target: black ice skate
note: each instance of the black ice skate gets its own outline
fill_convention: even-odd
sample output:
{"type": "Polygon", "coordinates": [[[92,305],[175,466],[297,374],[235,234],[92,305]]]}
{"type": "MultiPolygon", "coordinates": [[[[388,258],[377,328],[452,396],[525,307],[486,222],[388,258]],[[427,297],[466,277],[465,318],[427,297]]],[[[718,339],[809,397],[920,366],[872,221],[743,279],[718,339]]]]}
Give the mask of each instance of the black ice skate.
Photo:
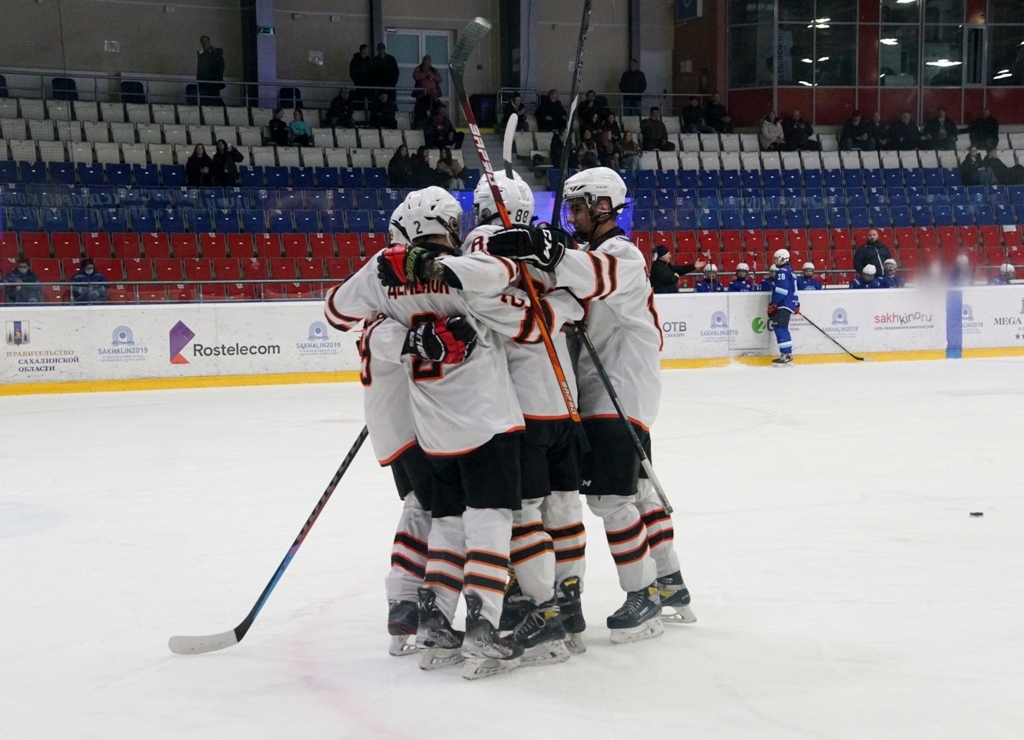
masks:
{"type": "Polygon", "coordinates": [[[417,649],[415,638],[418,628],[419,622],[418,603],[413,601],[390,600],[389,604],[388,623],[388,631],[391,636],[389,654],[393,656],[401,656],[413,654],[417,649]]]}
{"type": "Polygon", "coordinates": [[[772,361],[772,365],[778,367],[784,366],[792,364],[793,360],[792,354],[782,354],[777,358],[772,361]]]}
{"type": "Polygon", "coordinates": [[[559,606],[555,599],[551,600],[533,608],[513,632],[513,638],[524,650],[520,665],[529,666],[560,663],[569,659],[570,653],[565,641],[567,636],[561,618],[559,606]]]}
{"type": "Polygon", "coordinates": [[[663,609],[671,609],[672,611],[663,613],[663,619],[675,622],[690,623],[696,622],[696,618],[689,606],[691,598],[680,572],[676,572],[657,579],[656,583],[663,609]]]}
{"type": "Polygon", "coordinates": [[[580,654],[586,652],[586,645],[582,634],[586,628],[586,622],[582,611],[581,594],[581,580],[577,577],[571,577],[564,580],[557,588],[558,605],[560,610],[563,627],[567,633],[565,639],[566,645],[571,653],[580,654]]]}
{"type": "Polygon", "coordinates": [[[468,593],[465,598],[467,607],[466,630],[462,650],[466,663],[463,670],[463,677],[470,681],[511,671],[518,666],[523,649],[511,636],[501,637],[490,622],[481,616],[482,603],[480,597],[468,593]]]}
{"type": "Polygon", "coordinates": [[[448,619],[435,605],[436,596],[431,589],[422,587],[418,589],[419,603],[418,607],[419,621],[416,640],[420,648],[419,667],[424,670],[431,670],[461,663],[464,659],[461,649],[463,642],[463,633],[453,629],[448,619]]]}
{"type": "Polygon", "coordinates": [[[498,631],[510,631],[515,629],[530,612],[534,606],[531,600],[524,594],[514,573],[510,571],[503,602],[503,608],[498,631]]]}
{"type": "Polygon", "coordinates": [[[665,631],[660,617],[661,611],[659,592],[656,584],[652,584],[637,591],[627,592],[626,602],[614,613],[607,618],[607,625],[611,632],[611,641],[615,644],[623,644],[657,637],[665,631]]]}

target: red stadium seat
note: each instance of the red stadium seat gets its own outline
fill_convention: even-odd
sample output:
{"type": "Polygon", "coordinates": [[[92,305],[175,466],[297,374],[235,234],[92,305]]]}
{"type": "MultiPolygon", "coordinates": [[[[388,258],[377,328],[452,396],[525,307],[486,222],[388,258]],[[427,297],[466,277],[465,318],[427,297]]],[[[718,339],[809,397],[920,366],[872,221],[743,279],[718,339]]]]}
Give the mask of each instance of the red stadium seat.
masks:
{"type": "Polygon", "coordinates": [[[178,259],[192,259],[199,256],[199,248],[197,238],[195,234],[183,234],[171,234],[170,239],[174,257],[178,259]]]}
{"type": "MultiPolygon", "coordinates": [[[[675,242],[674,233],[671,231],[654,231],[651,235],[653,245],[651,250],[653,253],[653,247],[662,244],[669,248],[670,251],[674,251],[677,246],[675,242]]],[[[637,242],[635,242],[639,248],[641,245],[637,242]]]]}
{"type": "Polygon", "coordinates": [[[78,272],[81,265],[81,258],[72,258],[70,259],[61,259],[60,261],[62,273],[65,281],[70,281],[73,276],[78,272]]]}
{"type": "Polygon", "coordinates": [[[1005,248],[1001,246],[992,246],[984,248],[986,260],[989,265],[996,266],[1006,263],[1007,259],[1007,254],[1005,248]]]}
{"type": "Polygon", "coordinates": [[[898,254],[898,258],[901,267],[906,269],[915,270],[920,266],[921,262],[920,253],[916,247],[901,247],[898,254]]]}
{"type": "Polygon", "coordinates": [[[53,233],[51,236],[54,252],[54,256],[59,259],[79,258],[82,254],[82,248],[81,241],[77,233],[53,233]]]}
{"type": "Polygon", "coordinates": [[[289,298],[296,300],[318,298],[322,297],[322,291],[319,284],[301,283],[292,283],[287,285],[287,294],[289,298]]]}
{"type": "Polygon", "coordinates": [[[981,245],[986,248],[999,246],[1002,247],[1003,243],[1000,226],[981,226],[979,229],[979,240],[981,245]]]}
{"type": "Polygon", "coordinates": [[[16,259],[19,254],[17,235],[13,232],[0,232],[0,259],[16,259]]]}
{"type": "Polygon", "coordinates": [[[742,230],[743,243],[746,250],[749,251],[764,253],[766,246],[766,242],[764,234],[760,229],[754,230],[742,230]]]}
{"type": "Polygon", "coordinates": [[[124,284],[116,283],[112,283],[108,286],[107,299],[107,303],[132,303],[135,299],[135,293],[133,288],[127,288],[124,284]]]}
{"type": "Polygon", "coordinates": [[[112,235],[113,245],[113,252],[114,256],[120,259],[129,259],[138,258],[142,256],[141,248],[138,234],[132,233],[115,233],[112,235]]]}
{"type": "Polygon", "coordinates": [[[723,252],[736,253],[743,251],[743,247],[742,232],[738,230],[723,230],[719,232],[723,252]]]}
{"type": "Polygon", "coordinates": [[[1009,249],[1020,250],[1022,247],[1021,227],[1018,226],[1012,230],[1004,228],[1002,235],[1005,246],[1009,249]]]}
{"type": "Polygon", "coordinates": [[[352,262],[353,272],[357,272],[372,258],[369,256],[363,257],[352,258],[352,262]]]}
{"type": "Polygon", "coordinates": [[[275,283],[269,283],[263,286],[263,298],[266,300],[281,300],[287,297],[287,284],[275,283]]]}
{"type": "Polygon", "coordinates": [[[948,226],[950,227],[937,227],[938,241],[940,249],[944,252],[948,250],[955,252],[960,246],[960,242],[956,227],[948,226]]]}
{"type": "Polygon", "coordinates": [[[298,276],[303,279],[310,280],[316,280],[325,278],[324,265],[324,260],[317,258],[302,258],[295,261],[297,268],[298,276]]]}
{"type": "Polygon", "coordinates": [[[829,230],[833,247],[833,250],[850,251],[854,249],[853,243],[850,231],[846,229],[834,228],[829,230]]]}
{"type": "Polygon", "coordinates": [[[260,280],[269,278],[269,272],[267,260],[260,258],[240,259],[243,278],[247,280],[260,280]]]}
{"type": "Polygon", "coordinates": [[[199,296],[201,300],[205,302],[218,301],[223,301],[227,300],[227,288],[223,285],[217,284],[199,285],[199,296]]]}
{"type": "MultiPolygon", "coordinates": [[[[199,235],[199,243],[202,257],[209,259],[222,259],[227,257],[228,253],[228,237],[223,234],[215,233],[203,233],[199,235]]],[[[251,238],[246,235],[236,235],[243,238],[243,242],[248,238],[248,247],[251,254],[251,238]]],[[[244,243],[240,248],[245,249],[244,243]]]]}
{"type": "Polygon", "coordinates": [[[357,257],[361,256],[361,250],[358,235],[338,233],[334,235],[337,248],[337,254],[342,257],[357,257]]]}
{"type": "Polygon", "coordinates": [[[192,302],[196,301],[197,295],[197,286],[187,283],[178,283],[177,285],[168,287],[167,290],[170,302],[192,302]]]}
{"type": "Polygon", "coordinates": [[[269,260],[269,277],[275,280],[291,280],[297,277],[296,265],[294,259],[289,257],[283,258],[273,258],[269,260]]]}
{"type": "Polygon", "coordinates": [[[715,257],[721,250],[721,239],[717,230],[701,230],[697,232],[699,248],[700,253],[709,253],[715,257]]]}
{"type": "Polygon", "coordinates": [[[216,280],[225,281],[236,281],[242,279],[242,272],[237,259],[229,258],[217,258],[212,260],[212,266],[216,280]]]}
{"type": "Polygon", "coordinates": [[[697,236],[695,231],[684,230],[675,232],[676,251],[688,256],[687,262],[691,261],[698,252],[698,247],[697,236]]]}
{"type": "Polygon", "coordinates": [[[304,258],[308,256],[309,249],[306,234],[283,234],[282,238],[285,257],[298,258],[304,258]]]}
{"type": "Polygon", "coordinates": [[[31,268],[38,278],[41,283],[57,283],[62,282],[60,264],[58,260],[47,258],[43,259],[32,260],[31,264],[31,268]]]}
{"type": "Polygon", "coordinates": [[[137,286],[137,292],[140,303],[146,303],[167,302],[167,292],[165,288],[156,286],[144,286],[137,286]]]}
{"type": "Polygon", "coordinates": [[[111,242],[109,234],[102,232],[100,233],[92,233],[82,234],[81,237],[85,256],[95,259],[98,258],[108,258],[112,256],[111,242]]]}
{"type": "Polygon", "coordinates": [[[39,259],[47,259],[51,257],[50,243],[48,234],[44,233],[23,232],[20,234],[23,255],[28,259],[33,261],[39,259]]]}
{"type": "Polygon", "coordinates": [[[205,258],[192,258],[183,260],[183,265],[186,279],[192,281],[208,281],[213,280],[212,264],[210,260],[205,258]]]}
{"type": "Polygon", "coordinates": [[[117,282],[125,279],[124,267],[122,259],[100,258],[95,258],[94,265],[96,272],[100,273],[109,281],[117,282]]]}
{"type": "Polygon", "coordinates": [[[786,234],[785,230],[777,229],[766,229],[764,233],[766,242],[766,251],[772,256],[776,250],[780,249],[787,248],[786,234]]]}
{"type": "Polygon", "coordinates": [[[632,241],[640,250],[646,254],[652,253],[655,244],[662,243],[653,238],[650,232],[644,231],[633,231],[630,235],[632,241]]]}
{"type": "Polygon", "coordinates": [[[55,286],[52,285],[43,287],[43,299],[45,303],[68,303],[70,300],[70,292],[68,286],[55,286]]]}
{"type": "Polygon", "coordinates": [[[335,245],[332,236],[328,234],[319,233],[308,235],[312,258],[327,258],[336,256],[335,245]]]}
{"type": "Polygon", "coordinates": [[[173,282],[180,281],[184,279],[181,260],[169,258],[158,258],[154,260],[155,273],[157,281],[166,282],[173,282]]]}
{"type": "Polygon", "coordinates": [[[257,286],[245,283],[233,283],[226,286],[227,296],[228,300],[251,300],[257,296],[257,286]]]}
{"type": "Polygon", "coordinates": [[[831,252],[832,248],[832,242],[830,232],[826,229],[809,229],[809,237],[812,250],[817,254],[823,252],[831,252]]]}
{"type": "Polygon", "coordinates": [[[833,251],[832,254],[836,269],[841,270],[852,270],[854,266],[853,263],[853,252],[846,250],[841,251],[833,251]]]}
{"type": "Polygon", "coordinates": [[[786,235],[790,250],[796,252],[806,255],[810,248],[809,238],[807,232],[801,229],[788,229],[786,235]]]}
{"type": "MultiPolygon", "coordinates": [[[[234,258],[250,258],[254,256],[254,249],[253,238],[251,234],[229,234],[227,237],[229,253],[234,258]]],[[[208,256],[205,251],[204,249],[204,256],[208,256]]]]}
{"type": "Polygon", "coordinates": [[[938,247],[938,241],[936,232],[934,227],[916,227],[915,230],[919,247],[926,250],[936,250],[938,247]]]}
{"type": "Polygon", "coordinates": [[[958,232],[960,243],[966,248],[972,248],[978,246],[981,242],[978,228],[974,226],[959,226],[958,232]]]}
{"type": "Polygon", "coordinates": [[[133,282],[152,281],[154,277],[152,261],[146,258],[124,260],[125,278],[128,282],[133,282]]]}
{"type": "Polygon", "coordinates": [[[364,248],[364,253],[368,256],[376,253],[387,247],[387,235],[380,233],[362,234],[362,244],[364,248]]]}
{"type": "Polygon", "coordinates": [[[282,253],[282,248],[279,234],[263,233],[254,235],[257,256],[264,259],[277,258],[281,257],[282,253]]]}
{"type": "Polygon", "coordinates": [[[150,259],[163,258],[169,258],[171,253],[170,250],[170,242],[168,234],[162,233],[145,233],[141,235],[142,244],[145,256],[150,259]]]}
{"type": "Polygon", "coordinates": [[[916,251],[918,247],[917,234],[913,227],[897,227],[895,230],[895,244],[901,252],[905,248],[913,249],[916,251]]]}
{"type": "Polygon", "coordinates": [[[331,257],[325,259],[326,277],[335,281],[345,280],[353,274],[351,259],[347,257],[331,257]]]}

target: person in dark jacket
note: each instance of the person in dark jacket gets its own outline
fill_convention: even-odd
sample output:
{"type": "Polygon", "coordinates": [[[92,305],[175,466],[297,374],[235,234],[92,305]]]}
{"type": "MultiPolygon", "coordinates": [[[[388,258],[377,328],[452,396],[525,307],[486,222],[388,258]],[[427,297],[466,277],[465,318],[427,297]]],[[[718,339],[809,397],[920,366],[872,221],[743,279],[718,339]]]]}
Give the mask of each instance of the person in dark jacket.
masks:
{"type": "Polygon", "coordinates": [[[199,38],[202,50],[197,53],[197,70],[196,75],[200,105],[223,105],[219,91],[224,88],[223,80],[225,66],[222,48],[212,47],[209,36],[204,35],[199,38]]]}
{"type": "Polygon", "coordinates": [[[194,149],[193,154],[186,160],[186,182],[188,186],[195,187],[213,186],[213,163],[210,157],[206,153],[204,145],[198,143],[194,149]]]}
{"type": "Polygon", "coordinates": [[[877,276],[877,268],[872,264],[867,264],[849,284],[848,289],[881,289],[886,287],[883,283],[877,276]]]}
{"type": "Polygon", "coordinates": [[[718,93],[713,93],[705,110],[705,121],[713,128],[720,133],[732,134],[734,131],[732,120],[725,107],[720,101],[720,97],[718,93]]]}
{"type": "Polygon", "coordinates": [[[386,45],[381,41],[376,48],[377,52],[372,61],[370,68],[370,84],[377,87],[376,93],[385,92],[390,102],[396,102],[396,87],[401,74],[395,57],[387,53],[386,45]]]}
{"type": "Polygon", "coordinates": [[[675,150],[675,144],[669,140],[666,126],[662,120],[660,108],[656,106],[650,109],[650,118],[642,120],[640,126],[641,146],[644,151],[660,150],[665,151],[671,151],[675,150]]]}
{"type": "Polygon", "coordinates": [[[559,100],[557,90],[551,89],[545,99],[540,102],[535,112],[539,132],[560,131],[564,130],[568,119],[568,115],[563,105],[559,100]]]}
{"type": "Polygon", "coordinates": [[[921,138],[921,145],[925,148],[932,148],[940,150],[955,150],[958,129],[951,119],[947,117],[945,108],[939,107],[936,117],[929,121],[924,128],[921,138]]]}
{"type": "Polygon", "coordinates": [[[987,168],[991,169],[995,176],[996,184],[1007,185],[1019,185],[1024,184],[1024,165],[1017,164],[1009,167],[998,155],[997,149],[993,147],[988,149],[987,153],[982,163],[987,168]]]}
{"type": "Polygon", "coordinates": [[[755,292],[757,289],[753,280],[749,275],[749,265],[744,262],[739,262],[736,267],[735,278],[729,283],[727,292],[755,292]]]}
{"type": "Polygon", "coordinates": [[[412,187],[417,188],[423,188],[435,185],[441,185],[442,180],[442,176],[431,166],[429,148],[426,146],[420,146],[417,151],[417,155],[412,158],[411,169],[413,178],[412,187]]]}
{"type": "Polygon", "coordinates": [[[287,146],[289,142],[289,128],[283,119],[284,113],[283,108],[279,107],[274,109],[272,118],[268,125],[270,142],[277,146],[287,146]]]}
{"type": "Polygon", "coordinates": [[[705,293],[724,292],[725,289],[721,282],[717,279],[718,275],[718,269],[716,265],[712,264],[707,264],[704,269],[704,277],[698,280],[695,284],[694,292],[699,293],[705,293]]]}
{"type": "Polygon", "coordinates": [[[214,184],[223,187],[235,187],[238,183],[238,165],[244,161],[244,156],[233,145],[229,145],[222,139],[217,141],[215,154],[212,160],[212,175],[214,184]]]}
{"type": "Polygon", "coordinates": [[[989,108],[984,108],[981,112],[981,116],[961,131],[968,134],[971,144],[982,150],[986,150],[990,148],[998,148],[999,136],[999,123],[991,114],[989,108]]]}
{"type": "Polygon", "coordinates": [[[868,137],[875,142],[876,148],[880,150],[889,148],[888,133],[888,128],[881,120],[881,115],[877,110],[873,115],[871,120],[867,125],[868,137]]]}
{"type": "Polygon", "coordinates": [[[822,147],[820,141],[810,139],[814,132],[812,126],[802,118],[801,111],[795,107],[789,117],[782,121],[782,126],[787,150],[792,151],[820,151],[822,147]]]}
{"type": "Polygon", "coordinates": [[[870,138],[867,122],[862,119],[859,110],[854,110],[850,119],[844,123],[840,136],[840,149],[844,151],[857,150],[875,150],[876,142],[870,138]]]}
{"type": "Polygon", "coordinates": [[[909,150],[918,149],[920,142],[920,132],[916,124],[911,119],[911,115],[909,111],[903,111],[900,116],[899,120],[889,128],[888,135],[890,147],[895,150],[909,150]]]}
{"type": "Polygon", "coordinates": [[[93,259],[86,258],[82,260],[79,270],[71,279],[72,286],[71,291],[71,302],[77,304],[93,304],[105,302],[107,297],[106,279],[102,274],[96,271],[93,259]]]}
{"type": "MultiPolygon", "coordinates": [[[[983,159],[979,153],[977,147],[972,145],[958,168],[964,185],[994,185],[998,183],[997,174],[989,162],[983,159]]],[[[1006,168],[1000,160],[999,164],[1006,168]]]]}
{"type": "Polygon", "coordinates": [[[503,112],[503,116],[500,127],[503,132],[513,113],[518,116],[517,126],[516,130],[520,132],[525,132],[529,130],[529,124],[527,118],[527,111],[525,106],[522,102],[522,97],[519,93],[515,93],[510,101],[505,104],[503,112]]]}
{"type": "Polygon", "coordinates": [[[559,167],[563,155],[564,145],[560,129],[553,132],[549,153],[550,162],[553,167],[559,167]]]}
{"type": "Polygon", "coordinates": [[[647,90],[647,82],[644,72],[639,69],[639,62],[635,59],[630,59],[628,70],[622,73],[619,83],[619,90],[623,97],[622,115],[640,115],[642,100],[642,94],[647,90]]]}
{"type": "Polygon", "coordinates": [[[377,99],[370,105],[369,114],[369,123],[371,128],[392,129],[398,129],[397,116],[397,105],[393,99],[390,98],[386,90],[380,90],[377,95],[377,99]]]}
{"type": "Polygon", "coordinates": [[[655,249],[655,258],[650,269],[650,282],[655,293],[678,293],[678,278],[704,267],[707,261],[699,260],[693,264],[673,265],[671,261],[672,255],[668,248],[663,245],[658,245],[655,249]]]}
{"type": "Polygon", "coordinates": [[[354,123],[353,119],[354,103],[350,91],[346,88],[341,88],[338,94],[331,101],[326,116],[326,123],[328,127],[334,128],[338,127],[347,128],[354,128],[354,123]]]}
{"type": "Polygon", "coordinates": [[[465,133],[456,131],[447,113],[447,107],[442,104],[437,106],[436,114],[428,120],[424,127],[425,141],[428,147],[435,148],[451,147],[452,148],[461,149],[465,133]]]}
{"type": "Polygon", "coordinates": [[[706,122],[704,109],[700,105],[698,97],[692,96],[689,101],[689,103],[683,110],[682,115],[684,130],[687,133],[706,133],[711,134],[716,133],[716,130],[706,122]]]}
{"type": "Polygon", "coordinates": [[[14,303],[18,304],[42,302],[42,286],[37,276],[31,270],[29,260],[25,258],[20,258],[17,263],[17,267],[5,276],[6,290],[6,299],[8,303],[14,303]]]}
{"type": "Polygon", "coordinates": [[[354,104],[363,104],[372,97],[368,90],[363,89],[371,84],[369,79],[372,61],[368,45],[361,44],[357,53],[353,55],[349,67],[349,76],[356,89],[351,92],[354,104]]]}
{"type": "Polygon", "coordinates": [[[865,266],[874,265],[876,275],[884,274],[884,264],[886,260],[891,259],[890,249],[879,241],[877,230],[871,229],[868,233],[867,240],[865,244],[857,248],[854,254],[854,270],[859,274],[863,272],[865,266]]]}
{"type": "Polygon", "coordinates": [[[408,147],[403,144],[396,151],[388,163],[388,178],[389,186],[393,188],[410,188],[414,187],[414,175],[412,167],[412,159],[409,154],[408,147]]]}

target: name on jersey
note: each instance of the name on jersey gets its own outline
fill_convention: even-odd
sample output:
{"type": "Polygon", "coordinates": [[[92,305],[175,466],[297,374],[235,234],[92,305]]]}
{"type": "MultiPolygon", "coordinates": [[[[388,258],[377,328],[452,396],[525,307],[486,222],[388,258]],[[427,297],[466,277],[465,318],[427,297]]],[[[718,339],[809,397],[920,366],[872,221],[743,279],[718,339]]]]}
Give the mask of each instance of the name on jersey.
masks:
{"type": "Polygon", "coordinates": [[[446,295],[450,294],[450,287],[442,281],[437,280],[433,280],[426,283],[416,284],[407,284],[399,286],[388,287],[387,292],[388,299],[396,299],[412,295],[431,294],[442,294],[446,295]]]}

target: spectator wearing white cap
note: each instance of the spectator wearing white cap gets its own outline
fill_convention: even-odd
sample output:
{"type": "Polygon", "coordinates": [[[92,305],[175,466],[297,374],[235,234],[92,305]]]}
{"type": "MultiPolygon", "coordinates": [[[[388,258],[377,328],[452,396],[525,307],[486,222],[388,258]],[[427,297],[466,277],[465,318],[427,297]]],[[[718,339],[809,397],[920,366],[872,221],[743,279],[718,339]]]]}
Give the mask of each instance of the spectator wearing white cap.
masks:
{"type": "Polygon", "coordinates": [[[775,279],[778,268],[773,263],[769,268],[767,277],[760,281],[757,288],[758,292],[773,292],[775,288],[775,279]]]}
{"type": "Polygon", "coordinates": [[[704,277],[697,281],[695,288],[695,292],[700,293],[724,292],[724,287],[721,282],[717,279],[718,269],[716,265],[709,263],[704,269],[704,277]]]}
{"type": "Polygon", "coordinates": [[[884,287],[881,282],[876,276],[877,271],[874,265],[868,264],[863,268],[861,273],[850,282],[849,289],[875,289],[884,287]]]}
{"type": "Polygon", "coordinates": [[[797,277],[797,287],[798,291],[813,290],[822,290],[824,286],[822,282],[815,277],[815,266],[813,262],[808,261],[803,264],[801,275],[797,277]]]}
{"type": "Polygon", "coordinates": [[[1015,266],[1009,263],[999,266],[999,273],[991,278],[988,284],[991,285],[1009,285],[1015,277],[1015,266]]]}
{"type": "Polygon", "coordinates": [[[753,279],[749,277],[749,266],[745,263],[741,262],[736,266],[735,278],[729,283],[728,292],[753,292],[757,290],[753,279]]]}
{"type": "Polygon", "coordinates": [[[879,280],[883,283],[882,287],[889,288],[901,288],[905,287],[905,279],[895,274],[898,268],[897,261],[891,258],[884,261],[884,274],[879,280]]]}

